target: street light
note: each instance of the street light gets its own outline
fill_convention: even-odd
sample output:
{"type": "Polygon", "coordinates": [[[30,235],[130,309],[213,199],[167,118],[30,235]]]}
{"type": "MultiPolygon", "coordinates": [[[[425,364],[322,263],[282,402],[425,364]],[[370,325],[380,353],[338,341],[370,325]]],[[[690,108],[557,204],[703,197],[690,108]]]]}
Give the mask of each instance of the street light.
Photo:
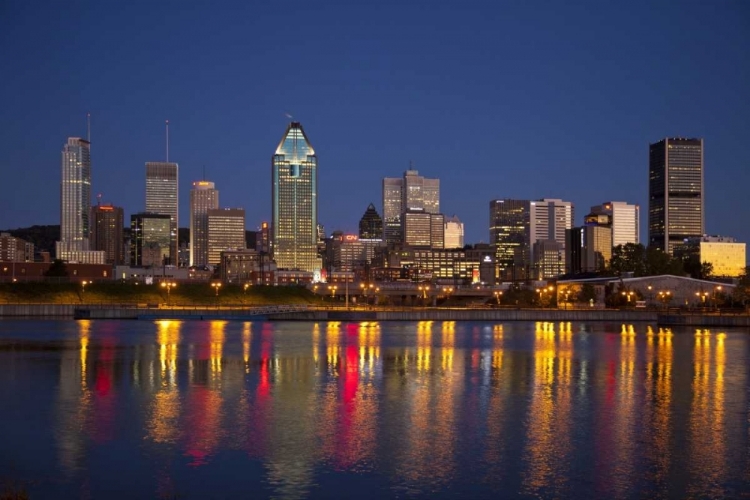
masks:
{"type": "Polygon", "coordinates": [[[700,297],[702,304],[703,307],[705,307],[706,299],[708,292],[702,291],[700,292],[696,292],[696,296],[700,297]]]}
{"type": "Polygon", "coordinates": [[[721,292],[722,288],[722,286],[721,285],[717,285],[714,290],[714,292],[712,296],[712,301],[715,307],[717,306],[716,301],[717,303],[717,294],[721,292]]]}
{"type": "Polygon", "coordinates": [[[160,287],[166,288],[167,292],[167,303],[169,303],[171,288],[175,287],[177,283],[171,282],[162,282],[160,287]]]}
{"type": "Polygon", "coordinates": [[[246,293],[250,285],[249,283],[245,283],[243,286],[243,294],[246,295],[246,293]]]}
{"type": "Polygon", "coordinates": [[[335,286],[329,286],[329,289],[331,290],[331,294],[332,300],[335,296],[335,292],[336,293],[337,286],[333,285],[335,286]]]}
{"type": "Polygon", "coordinates": [[[665,308],[668,300],[671,299],[671,292],[669,291],[659,291],[658,294],[659,300],[664,302],[665,308]]]}
{"type": "Polygon", "coordinates": [[[626,296],[628,304],[629,305],[631,301],[631,298],[634,293],[633,291],[626,291],[628,292],[623,291],[621,295],[626,296]]]}
{"type": "Polygon", "coordinates": [[[215,295],[217,298],[219,294],[219,290],[222,285],[221,283],[215,282],[216,283],[211,283],[211,285],[215,290],[215,295]]]}
{"type": "Polygon", "coordinates": [[[500,305],[501,303],[501,298],[503,294],[503,291],[494,291],[494,294],[496,298],[497,304],[500,305]]]}
{"type": "Polygon", "coordinates": [[[81,300],[83,303],[83,298],[85,290],[85,286],[91,282],[87,281],[85,281],[85,280],[81,282],[82,287],[81,296],[81,300]]]}

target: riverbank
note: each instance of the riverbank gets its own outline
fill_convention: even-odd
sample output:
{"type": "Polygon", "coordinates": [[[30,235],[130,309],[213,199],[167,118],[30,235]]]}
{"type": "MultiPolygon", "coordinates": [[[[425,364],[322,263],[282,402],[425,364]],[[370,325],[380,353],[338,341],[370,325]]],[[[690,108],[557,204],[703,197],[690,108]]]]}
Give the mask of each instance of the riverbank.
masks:
{"type": "Polygon", "coordinates": [[[31,304],[0,304],[0,318],[36,318],[148,320],[172,319],[176,320],[295,321],[349,321],[353,322],[370,321],[489,321],[503,322],[520,321],[575,322],[615,322],[630,323],[643,322],[666,326],[717,327],[750,327],[750,315],[717,314],[661,313],[657,311],[581,309],[573,310],[545,309],[482,309],[460,308],[391,308],[363,309],[323,308],[297,304],[246,307],[242,306],[207,306],[141,307],[129,305],[31,304]]]}

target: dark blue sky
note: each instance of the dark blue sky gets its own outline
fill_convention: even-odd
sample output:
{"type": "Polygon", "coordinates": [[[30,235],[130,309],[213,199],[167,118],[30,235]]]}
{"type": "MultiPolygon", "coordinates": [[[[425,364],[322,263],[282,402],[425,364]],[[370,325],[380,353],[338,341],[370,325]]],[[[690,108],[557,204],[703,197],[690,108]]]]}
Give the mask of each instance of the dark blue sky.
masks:
{"type": "Polygon", "coordinates": [[[401,175],[411,159],[422,175],[440,178],[442,211],[465,221],[467,242],[488,241],[488,202],[495,198],[561,198],[575,202],[577,224],[593,204],[614,199],[638,203],[642,209],[642,240],[646,240],[648,144],[670,135],[705,138],[706,232],[729,235],[750,243],[748,192],[750,177],[750,3],[742,1],[650,3],[562,2],[380,2],[147,2],[4,2],[0,3],[0,90],[3,118],[0,122],[0,166],[5,184],[0,201],[0,228],[59,223],[60,151],[67,136],[86,135],[85,113],[92,112],[93,192],[133,213],[144,208],[144,162],[164,159],[164,119],[170,119],[170,160],[180,162],[180,226],[187,227],[190,182],[201,178],[203,164],[220,191],[221,205],[246,207],[248,228],[270,216],[270,159],[287,123],[286,112],[301,121],[319,157],[320,221],[330,230],[356,231],[359,218],[371,201],[381,210],[381,177],[401,175]]]}

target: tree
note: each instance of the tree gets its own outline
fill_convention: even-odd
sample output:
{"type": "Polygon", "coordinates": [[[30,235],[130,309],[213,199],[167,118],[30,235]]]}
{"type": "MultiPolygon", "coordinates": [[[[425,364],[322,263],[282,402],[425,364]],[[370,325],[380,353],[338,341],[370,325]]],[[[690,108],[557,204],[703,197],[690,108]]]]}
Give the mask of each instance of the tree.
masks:
{"type": "Polygon", "coordinates": [[[732,297],[734,301],[742,303],[744,308],[750,300],[750,266],[747,267],[745,267],[743,274],[739,277],[738,282],[733,292],[732,297]]]}
{"type": "Polygon", "coordinates": [[[684,264],[682,260],[673,257],[661,250],[650,246],[646,251],[645,260],[645,264],[646,276],[665,275],[665,274],[679,276],[685,275],[684,268],[684,264]]]}
{"type": "Polygon", "coordinates": [[[578,295],[578,302],[588,303],[592,300],[597,301],[597,296],[596,291],[593,285],[589,283],[583,285],[578,295]]]}
{"type": "Polygon", "coordinates": [[[66,264],[60,259],[55,259],[51,265],[48,269],[44,274],[47,277],[68,277],[68,272],[66,264]]]}
{"type": "Polygon", "coordinates": [[[613,248],[612,257],[609,264],[609,270],[614,276],[619,276],[625,273],[632,273],[636,277],[647,275],[646,274],[645,260],[646,250],[642,244],[630,243],[623,245],[618,245],[613,248]]]}

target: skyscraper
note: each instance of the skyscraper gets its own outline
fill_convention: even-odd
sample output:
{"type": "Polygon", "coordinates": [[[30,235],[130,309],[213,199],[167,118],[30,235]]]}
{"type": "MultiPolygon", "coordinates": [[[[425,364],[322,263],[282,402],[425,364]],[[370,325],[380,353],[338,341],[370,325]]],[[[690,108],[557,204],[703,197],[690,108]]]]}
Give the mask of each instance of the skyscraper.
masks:
{"type": "Polygon", "coordinates": [[[387,243],[404,243],[403,217],[406,212],[423,212],[431,214],[440,214],[440,184],[439,179],[431,179],[420,176],[417,170],[410,169],[405,172],[403,178],[383,178],[383,206],[384,238],[387,243]]]}
{"type": "Polygon", "coordinates": [[[216,208],[207,210],[207,226],[208,264],[213,265],[218,265],[221,261],[221,252],[229,250],[246,249],[245,228],[245,210],[240,208],[233,209],[225,208],[216,208]]]}
{"type": "Polygon", "coordinates": [[[320,261],[317,250],[317,157],[300,123],[291,121],[272,158],[272,248],[273,256],[279,269],[290,269],[314,272],[320,269],[320,261]]]}
{"type": "Polygon", "coordinates": [[[448,249],[464,248],[464,225],[456,215],[452,217],[445,218],[444,241],[444,247],[448,249]]]}
{"type": "Polygon", "coordinates": [[[689,139],[681,138],[666,138],[650,146],[649,155],[649,245],[672,254],[675,247],[681,245],[685,239],[701,237],[704,233],[704,211],[703,140],[696,138],[689,139]]]}
{"type": "Polygon", "coordinates": [[[197,181],[192,184],[190,203],[190,266],[198,266],[202,267],[208,265],[208,211],[219,208],[219,193],[213,182],[203,181],[197,181]]]}
{"type": "Polygon", "coordinates": [[[116,207],[110,204],[104,204],[91,207],[92,220],[90,244],[92,250],[104,251],[106,256],[105,261],[107,264],[120,265],[124,264],[123,245],[123,236],[124,214],[122,207],[116,207]]]}
{"type": "Polygon", "coordinates": [[[371,203],[368,206],[359,223],[359,238],[364,239],[383,239],[383,221],[377,211],[375,206],[371,203]]]}
{"type": "Polygon", "coordinates": [[[78,137],[70,137],[62,149],[61,190],[61,209],[60,242],[66,251],[89,251],[90,224],[91,179],[90,142],[78,137]]]}
{"type": "Polygon", "coordinates": [[[177,265],[178,237],[178,164],[167,162],[146,162],[146,213],[170,215],[170,237],[171,241],[169,254],[170,264],[177,265]]]}
{"type": "Polygon", "coordinates": [[[145,213],[131,214],[131,234],[130,261],[131,265],[147,267],[154,266],[159,267],[167,264],[170,260],[171,238],[171,218],[168,214],[145,213]]]}
{"type": "Polygon", "coordinates": [[[591,213],[597,215],[608,215],[612,229],[612,246],[624,245],[628,243],[639,243],[640,211],[639,206],[626,203],[627,202],[610,201],[591,207],[591,213]]]}

